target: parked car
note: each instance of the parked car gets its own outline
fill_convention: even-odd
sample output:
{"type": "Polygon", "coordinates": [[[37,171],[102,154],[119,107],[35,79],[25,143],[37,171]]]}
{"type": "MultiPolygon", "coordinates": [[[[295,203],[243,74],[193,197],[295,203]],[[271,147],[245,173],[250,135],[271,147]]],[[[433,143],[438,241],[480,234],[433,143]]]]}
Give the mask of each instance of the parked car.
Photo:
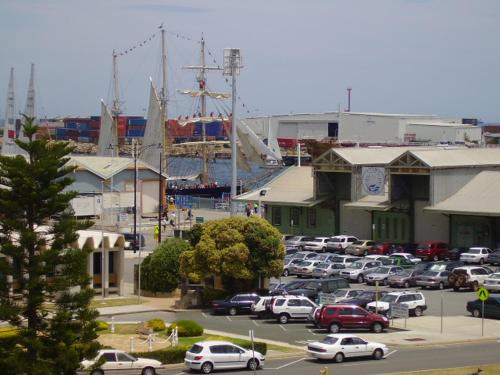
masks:
{"type": "Polygon", "coordinates": [[[265,356],[257,351],[245,349],[232,343],[223,341],[202,341],[194,344],[186,353],[184,361],[185,365],[191,370],[198,370],[205,374],[209,374],[214,370],[244,368],[251,370],[255,370],[265,365],[265,356]]]}
{"type": "Polygon", "coordinates": [[[272,290],[271,290],[269,294],[272,295],[276,296],[286,294],[290,291],[294,289],[303,287],[305,285],[311,281],[305,280],[293,280],[291,281],[278,286],[272,290]]]}
{"type": "Polygon", "coordinates": [[[333,294],[335,298],[335,303],[344,302],[350,299],[355,298],[364,292],[364,290],[356,289],[337,289],[333,294]]]}
{"type": "Polygon", "coordinates": [[[345,255],[335,254],[330,260],[330,262],[335,263],[337,263],[345,265],[345,267],[347,267],[352,263],[356,261],[360,260],[360,258],[355,256],[345,255]]]}
{"type": "Polygon", "coordinates": [[[419,262],[421,263],[416,263],[413,269],[422,272],[424,272],[432,268],[435,264],[436,263],[430,262],[419,262]]]}
{"type": "Polygon", "coordinates": [[[456,247],[454,248],[449,250],[447,254],[446,259],[453,260],[460,260],[460,255],[463,253],[467,252],[469,249],[466,247],[456,247]]]}
{"type": "Polygon", "coordinates": [[[154,375],[156,371],[165,368],[160,361],[147,358],[137,358],[121,350],[109,349],[102,349],[104,350],[99,350],[97,356],[91,360],[84,359],[80,364],[82,370],[88,370],[92,368],[92,374],[101,374],[116,371],[125,374],[131,374],[154,375]],[[94,368],[96,363],[101,361],[105,360],[98,368],[94,368]]]}
{"type": "Polygon", "coordinates": [[[250,313],[252,304],[254,304],[260,297],[256,294],[237,294],[222,300],[216,300],[212,301],[212,309],[213,313],[227,313],[230,315],[236,315],[239,313],[250,313]]]}
{"type": "Polygon", "coordinates": [[[381,261],[383,265],[390,266],[396,266],[400,267],[404,269],[409,268],[413,268],[415,264],[405,258],[399,257],[394,257],[394,259],[391,255],[389,258],[383,259],[381,261]]]}
{"type": "Polygon", "coordinates": [[[368,251],[371,247],[375,245],[375,242],[371,240],[358,240],[353,243],[345,248],[345,254],[360,256],[364,255],[368,255],[368,251]]]}
{"type": "Polygon", "coordinates": [[[295,259],[301,259],[303,260],[316,258],[319,255],[315,252],[305,251],[300,251],[292,255],[292,258],[295,259]]]}
{"type": "MultiPolygon", "coordinates": [[[[490,296],[484,303],[484,317],[491,318],[500,318],[500,297],[496,296],[490,296]]],[[[482,301],[478,300],[470,301],[466,304],[466,308],[473,316],[478,318],[482,316],[482,301]]]]}
{"type": "Polygon", "coordinates": [[[474,291],[476,291],[493,272],[488,268],[480,266],[463,266],[455,268],[449,276],[448,281],[451,287],[456,291],[460,290],[462,288],[468,288],[474,291]]]}
{"type": "Polygon", "coordinates": [[[492,292],[496,292],[500,291],[500,272],[496,272],[489,275],[489,277],[485,279],[483,285],[488,291],[492,292]]]}
{"type": "Polygon", "coordinates": [[[309,236],[305,236],[299,235],[301,236],[293,236],[285,241],[285,246],[299,246],[302,239],[309,236]]]}
{"type": "Polygon", "coordinates": [[[403,258],[410,261],[415,264],[419,263],[422,261],[421,259],[414,256],[413,254],[404,252],[395,252],[397,253],[393,253],[389,256],[392,258],[403,258]]]}
{"type": "Polygon", "coordinates": [[[300,251],[300,249],[296,246],[286,246],[285,249],[286,256],[292,255],[300,251]]]}
{"type": "Polygon", "coordinates": [[[335,276],[339,275],[340,271],[344,269],[345,265],[344,264],[336,263],[323,262],[321,263],[320,263],[314,268],[312,273],[312,277],[321,278],[335,276]]]}
{"type": "Polygon", "coordinates": [[[417,285],[423,288],[434,288],[443,289],[449,287],[449,283],[448,279],[451,272],[446,270],[442,271],[430,271],[430,270],[420,274],[417,278],[417,285]]]}
{"type": "Polygon", "coordinates": [[[388,255],[391,253],[391,249],[395,251],[392,252],[396,252],[396,246],[390,243],[385,242],[385,243],[378,242],[368,249],[368,254],[384,255],[388,255]]]}
{"type": "Polygon", "coordinates": [[[316,309],[318,305],[305,296],[290,296],[286,297],[276,297],[273,302],[271,306],[271,310],[273,315],[277,319],[279,323],[284,324],[288,323],[290,319],[307,319],[310,313],[316,309]]]}
{"type": "Polygon", "coordinates": [[[429,241],[425,242],[419,242],[415,251],[415,256],[424,260],[432,260],[436,261],[446,259],[448,251],[448,247],[446,243],[442,242],[434,241],[429,241]]]}
{"type": "Polygon", "coordinates": [[[143,248],[146,246],[146,242],[145,237],[143,234],[136,233],[136,239],[134,242],[134,233],[131,233],[127,232],[123,234],[125,242],[124,249],[127,250],[132,250],[139,249],[139,243],[141,248],[143,248]]]}
{"type": "Polygon", "coordinates": [[[312,280],[307,283],[300,288],[293,289],[288,292],[291,295],[300,295],[308,297],[312,300],[316,300],[319,293],[332,293],[339,289],[345,288],[349,288],[349,284],[348,281],[341,277],[326,279],[312,280]]]}
{"type": "Polygon", "coordinates": [[[251,313],[256,316],[260,319],[265,317],[269,315],[266,310],[266,304],[270,303],[270,302],[273,297],[271,296],[264,296],[259,298],[256,302],[251,305],[251,313]]]}
{"type": "Polygon", "coordinates": [[[407,305],[409,312],[417,317],[422,315],[427,308],[425,297],[421,291],[402,291],[400,292],[391,292],[385,295],[377,302],[372,302],[366,305],[369,311],[376,311],[389,317],[391,316],[391,304],[398,304],[407,305]]]}
{"type": "Polygon", "coordinates": [[[293,275],[295,270],[294,266],[295,266],[303,262],[303,260],[298,258],[292,259],[294,258],[290,259],[285,263],[284,268],[282,274],[286,277],[290,275],[293,275]]]}
{"type": "Polygon", "coordinates": [[[367,304],[374,301],[379,300],[386,294],[389,292],[385,291],[367,290],[366,290],[359,294],[355,297],[352,298],[347,301],[349,304],[354,305],[360,306],[364,308],[366,308],[367,304]]]}
{"type": "Polygon", "coordinates": [[[454,269],[465,265],[465,263],[461,261],[438,261],[440,262],[426,263],[427,264],[431,266],[427,270],[434,271],[442,271],[446,270],[447,271],[451,271],[454,269]]]}
{"type": "Polygon", "coordinates": [[[376,334],[382,332],[389,324],[389,320],[384,316],[370,312],[359,306],[350,304],[348,302],[332,305],[323,305],[316,313],[315,321],[316,321],[319,328],[325,328],[331,333],[337,333],[342,329],[357,329],[361,328],[373,330],[376,334]]]}
{"type": "Polygon", "coordinates": [[[340,252],[344,252],[345,248],[353,243],[358,240],[355,236],[343,235],[339,235],[331,238],[327,243],[327,250],[330,251],[340,252]]]}
{"type": "Polygon", "coordinates": [[[294,272],[299,278],[304,277],[312,277],[312,273],[314,268],[322,262],[319,260],[306,260],[297,264],[295,269],[294,272]]]}
{"type": "Polygon", "coordinates": [[[345,269],[340,272],[340,276],[341,276],[350,280],[354,280],[360,283],[365,282],[365,276],[372,271],[378,267],[382,265],[382,263],[378,261],[366,260],[362,259],[352,263],[349,267],[345,269]]]}
{"type": "Polygon", "coordinates": [[[472,247],[466,252],[461,254],[459,259],[465,263],[478,263],[482,265],[488,261],[488,257],[492,250],[488,248],[484,247],[472,247]]]}
{"type": "Polygon", "coordinates": [[[300,245],[303,249],[307,251],[326,252],[327,248],[327,243],[330,239],[330,237],[316,237],[300,245]]]}
{"type": "Polygon", "coordinates": [[[390,275],[388,279],[388,285],[391,287],[401,287],[408,288],[412,286],[417,286],[417,280],[418,276],[424,272],[420,270],[416,269],[403,269],[403,270],[393,275],[390,275]]]}
{"type": "Polygon", "coordinates": [[[488,255],[488,263],[490,263],[492,265],[496,265],[500,264],[500,250],[498,249],[497,249],[488,255]]]}
{"type": "Polygon", "coordinates": [[[368,285],[374,285],[377,281],[381,284],[388,285],[388,280],[389,276],[393,275],[403,270],[403,268],[398,266],[380,266],[371,272],[366,275],[365,280],[368,285]]]}
{"type": "Polygon", "coordinates": [[[370,254],[372,255],[368,255],[363,258],[365,260],[374,260],[382,262],[390,257],[387,255],[382,255],[370,254]]]}
{"type": "Polygon", "coordinates": [[[316,254],[318,255],[314,258],[313,259],[315,260],[319,260],[323,262],[333,262],[331,261],[339,256],[336,254],[332,254],[326,253],[324,254],[316,254]]]}
{"type": "Polygon", "coordinates": [[[374,342],[370,342],[351,334],[337,334],[333,335],[328,335],[322,340],[308,344],[308,348],[307,351],[310,356],[322,360],[333,360],[338,363],[343,362],[345,358],[360,357],[371,357],[376,360],[384,359],[382,358],[389,353],[388,347],[384,344],[374,342]]]}

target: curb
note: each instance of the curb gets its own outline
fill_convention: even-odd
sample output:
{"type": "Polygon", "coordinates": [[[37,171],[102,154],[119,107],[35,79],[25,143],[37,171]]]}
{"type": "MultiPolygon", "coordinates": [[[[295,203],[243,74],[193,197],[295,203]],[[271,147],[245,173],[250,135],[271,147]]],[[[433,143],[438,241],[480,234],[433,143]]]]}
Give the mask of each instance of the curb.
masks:
{"type": "Polygon", "coordinates": [[[101,313],[98,309],[99,315],[100,316],[116,316],[121,315],[136,314],[154,312],[170,312],[174,313],[179,311],[180,310],[170,309],[156,309],[152,308],[150,309],[146,309],[138,311],[127,311],[112,313],[101,313]]]}

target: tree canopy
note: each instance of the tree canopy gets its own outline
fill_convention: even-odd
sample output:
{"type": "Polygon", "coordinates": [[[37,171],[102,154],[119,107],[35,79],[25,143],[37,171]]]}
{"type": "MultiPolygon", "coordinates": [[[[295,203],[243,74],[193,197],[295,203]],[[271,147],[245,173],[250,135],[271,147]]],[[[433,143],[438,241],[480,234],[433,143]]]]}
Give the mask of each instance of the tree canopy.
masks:
{"type": "Polygon", "coordinates": [[[153,252],[145,258],[141,266],[141,288],[155,293],[160,292],[171,292],[177,288],[181,280],[179,269],[179,256],[185,251],[192,248],[186,241],[176,238],[169,238],[161,243],[153,252]]]}
{"type": "Polygon", "coordinates": [[[75,169],[67,165],[72,148],[65,142],[51,142],[46,139],[33,139],[38,129],[31,118],[25,117],[24,132],[29,141],[15,140],[26,155],[0,156],[0,320],[8,321],[16,330],[9,340],[0,342],[0,367],[2,374],[74,374],[82,359],[96,354],[99,344],[96,340],[96,311],[88,308],[94,292],[88,286],[87,262],[89,251],[70,248],[77,238],[77,230],[87,228],[90,223],[78,223],[72,215],[65,213],[76,193],[67,191],[73,181],[68,175],[75,169]],[[49,311],[48,302],[54,302],[49,311]],[[16,293],[21,299],[15,299],[16,293]]]}
{"type": "Polygon", "coordinates": [[[240,280],[251,280],[260,277],[277,277],[282,273],[285,251],[280,232],[265,220],[257,217],[234,217],[225,219],[210,221],[201,225],[201,235],[193,250],[185,251],[181,256],[181,273],[191,280],[199,282],[204,278],[213,274],[240,280]]]}

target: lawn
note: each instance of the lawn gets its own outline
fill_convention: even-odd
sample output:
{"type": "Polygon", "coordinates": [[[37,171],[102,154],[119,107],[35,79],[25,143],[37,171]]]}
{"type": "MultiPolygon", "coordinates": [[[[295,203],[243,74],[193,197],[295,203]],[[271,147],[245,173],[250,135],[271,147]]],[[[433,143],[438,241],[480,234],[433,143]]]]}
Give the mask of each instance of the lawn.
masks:
{"type": "Polygon", "coordinates": [[[496,375],[500,374],[500,365],[496,364],[490,365],[483,365],[468,367],[454,368],[434,370],[420,371],[399,373],[395,373],[392,375],[455,375],[474,375],[478,374],[478,369],[481,369],[480,375],[496,375]]]}
{"type": "Polygon", "coordinates": [[[103,300],[99,298],[96,298],[92,300],[91,305],[92,308],[114,307],[118,306],[135,305],[140,304],[144,301],[140,301],[136,298],[116,298],[103,300]]]}

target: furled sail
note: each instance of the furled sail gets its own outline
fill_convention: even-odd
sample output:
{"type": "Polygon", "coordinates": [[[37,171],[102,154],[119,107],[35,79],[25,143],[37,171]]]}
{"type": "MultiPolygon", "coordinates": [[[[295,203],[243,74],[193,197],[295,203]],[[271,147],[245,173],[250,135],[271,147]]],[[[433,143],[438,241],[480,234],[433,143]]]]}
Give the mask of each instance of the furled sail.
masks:
{"type": "Polygon", "coordinates": [[[150,95],[148,113],[146,126],[143,141],[143,148],[141,153],[139,153],[139,159],[152,166],[158,170],[160,166],[160,152],[164,149],[162,148],[164,137],[164,124],[161,124],[161,117],[162,109],[160,100],[151,78],[150,79],[150,95]]]}
{"type": "Polygon", "coordinates": [[[237,133],[240,143],[241,148],[247,159],[258,164],[264,165],[268,159],[274,160],[281,161],[281,157],[274,152],[264,144],[260,138],[242,121],[237,121],[237,133]]]}
{"type": "Polygon", "coordinates": [[[97,156],[112,156],[114,148],[116,148],[118,144],[117,136],[117,132],[115,128],[115,123],[111,114],[108,108],[105,104],[103,100],[101,100],[101,124],[97,152],[97,156]]]}

